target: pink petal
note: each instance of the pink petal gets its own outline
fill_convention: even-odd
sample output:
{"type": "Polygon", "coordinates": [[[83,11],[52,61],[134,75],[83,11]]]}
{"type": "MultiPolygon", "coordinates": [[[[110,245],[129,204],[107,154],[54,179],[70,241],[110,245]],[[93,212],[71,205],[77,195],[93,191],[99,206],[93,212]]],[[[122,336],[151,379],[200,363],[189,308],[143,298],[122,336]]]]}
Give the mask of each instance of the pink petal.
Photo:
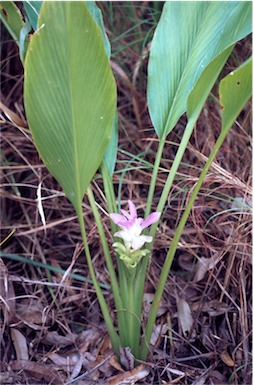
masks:
{"type": "Polygon", "coordinates": [[[124,221],[118,222],[118,225],[124,229],[125,229],[129,230],[133,225],[133,221],[129,221],[125,219],[124,221]]]}
{"type": "Polygon", "coordinates": [[[142,230],[143,229],[149,226],[158,221],[161,215],[161,213],[157,212],[153,212],[155,213],[150,214],[144,221],[141,225],[142,230]]]}
{"type": "Polygon", "coordinates": [[[115,224],[120,224],[118,223],[122,222],[126,221],[126,218],[122,215],[116,213],[113,213],[109,214],[109,215],[111,219],[115,224]]]}
{"type": "Polygon", "coordinates": [[[131,215],[126,211],[127,210],[121,209],[121,213],[128,219],[131,219],[131,215]]]}
{"type": "Polygon", "coordinates": [[[136,208],[134,204],[131,200],[128,200],[128,204],[130,213],[132,219],[137,218],[137,213],[136,208]]]}

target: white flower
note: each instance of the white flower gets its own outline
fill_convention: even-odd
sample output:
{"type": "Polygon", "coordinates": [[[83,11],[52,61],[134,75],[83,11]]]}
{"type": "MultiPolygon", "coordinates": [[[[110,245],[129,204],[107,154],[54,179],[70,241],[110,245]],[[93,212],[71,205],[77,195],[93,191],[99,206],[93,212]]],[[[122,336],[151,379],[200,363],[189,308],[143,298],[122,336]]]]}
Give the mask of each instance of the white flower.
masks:
{"type": "Polygon", "coordinates": [[[155,212],[149,215],[145,220],[137,216],[137,212],[134,203],[130,200],[128,200],[129,212],[125,210],[121,210],[122,215],[115,213],[111,213],[110,217],[113,221],[116,224],[122,229],[113,235],[123,239],[126,250],[135,251],[141,248],[146,242],[151,242],[153,237],[140,234],[144,229],[151,225],[159,220],[161,213],[155,212]]]}

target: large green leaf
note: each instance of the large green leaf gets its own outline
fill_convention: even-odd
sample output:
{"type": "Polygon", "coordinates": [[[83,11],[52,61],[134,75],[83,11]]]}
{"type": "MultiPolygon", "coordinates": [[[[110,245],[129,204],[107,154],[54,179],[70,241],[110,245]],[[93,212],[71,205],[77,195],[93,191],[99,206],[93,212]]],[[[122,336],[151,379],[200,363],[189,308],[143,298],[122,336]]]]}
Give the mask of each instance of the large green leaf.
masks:
{"type": "MultiPolygon", "coordinates": [[[[116,110],[112,126],[111,138],[106,150],[105,154],[103,159],[105,163],[110,176],[113,174],[115,166],[118,147],[118,119],[117,112],[116,110]]],[[[105,29],[103,22],[102,13],[94,1],[88,1],[86,2],[88,9],[99,27],[101,29],[105,48],[108,58],[110,58],[111,52],[110,42],[109,41],[105,29]]]]}
{"type": "Polygon", "coordinates": [[[222,109],[221,113],[222,119],[222,130],[227,131],[233,124],[235,120],[251,96],[252,92],[252,58],[250,58],[245,62],[236,70],[232,72],[223,79],[222,80],[219,87],[220,99],[222,109]]]}
{"type": "Polygon", "coordinates": [[[175,125],[180,117],[186,110],[187,99],[205,68],[219,55],[231,45],[251,32],[252,19],[251,2],[170,2],[165,3],[160,21],[155,32],[151,49],[148,71],[148,103],[150,115],[159,139],[165,138],[175,125]]]}
{"type": "Polygon", "coordinates": [[[84,193],[100,164],[110,138],[112,124],[116,107],[116,86],[105,51],[101,32],[87,8],[85,2],[45,2],[42,6],[38,26],[38,31],[34,34],[30,43],[25,62],[25,72],[24,95],[27,118],[38,151],[49,170],[61,185],[66,195],[77,208],[83,197],[84,193]]]}
{"type": "MultiPolygon", "coordinates": [[[[196,122],[201,112],[207,98],[226,61],[232,50],[233,46],[226,49],[209,64],[205,69],[198,80],[193,89],[189,95],[187,101],[187,111],[188,121],[193,120],[196,122]]],[[[186,128],[188,130],[188,124],[186,128]]]]}
{"type": "MultiPolygon", "coordinates": [[[[108,169],[110,175],[112,175],[115,167],[117,151],[118,147],[118,128],[117,124],[118,120],[116,112],[112,127],[111,138],[104,156],[105,163],[108,169]]],[[[102,13],[94,1],[86,1],[86,5],[94,20],[97,24],[101,31],[105,49],[108,58],[110,58],[111,50],[110,44],[108,38],[103,22],[102,13]]],[[[32,25],[34,32],[37,28],[39,14],[43,1],[23,1],[23,4],[31,25],[32,25]]],[[[22,49],[20,47],[22,62],[26,53],[27,45],[22,49]]],[[[56,23],[58,22],[56,18],[56,23]]],[[[22,28],[26,27],[26,25],[22,28]]]]}

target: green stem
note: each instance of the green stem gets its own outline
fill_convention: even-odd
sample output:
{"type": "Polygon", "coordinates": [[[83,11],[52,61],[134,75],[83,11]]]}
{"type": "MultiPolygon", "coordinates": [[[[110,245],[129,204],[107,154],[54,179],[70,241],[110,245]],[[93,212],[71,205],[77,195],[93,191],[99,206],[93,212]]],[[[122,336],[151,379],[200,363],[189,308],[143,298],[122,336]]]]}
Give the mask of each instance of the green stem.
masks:
{"type": "MultiPolygon", "coordinates": [[[[180,146],[177,156],[177,159],[179,153],[179,159],[174,162],[174,167],[172,167],[172,174],[171,171],[158,206],[158,211],[162,211],[165,205],[167,197],[179,163],[180,163],[180,152],[184,151],[187,145],[187,139],[191,134],[195,124],[200,114],[206,99],[223,66],[233,47],[231,46],[221,54],[217,58],[213,63],[211,76],[207,77],[202,85],[205,89],[201,92],[200,83],[196,90],[196,96],[198,103],[191,107],[189,109],[188,123],[186,129],[184,144],[180,146]]],[[[165,261],[161,274],[163,283],[159,283],[156,292],[156,296],[154,300],[146,328],[145,337],[143,340],[141,349],[142,353],[142,359],[147,356],[148,349],[147,342],[149,343],[151,336],[153,325],[155,321],[160,300],[172,261],[176,250],[178,241],[181,235],[178,231],[182,232],[184,226],[187,220],[188,214],[188,210],[191,210],[191,202],[194,201],[202,182],[202,178],[205,178],[206,169],[208,169],[222,142],[224,134],[221,134],[218,139],[214,148],[212,151],[204,170],[201,174],[201,182],[198,182],[193,192],[193,196],[186,208],[186,215],[185,212],[179,224],[178,229],[173,240],[165,261]]],[[[156,230],[155,224],[151,229],[150,233],[154,235],[156,230]]]]}
{"type": "Polygon", "coordinates": [[[133,344],[135,340],[134,318],[133,310],[134,302],[134,284],[135,272],[136,268],[132,269],[129,269],[128,274],[128,312],[129,340],[129,345],[131,349],[133,354],[135,355],[134,351],[133,350],[133,344]]]}
{"type": "MultiPolygon", "coordinates": [[[[125,329],[125,326],[128,320],[128,315],[126,311],[128,307],[128,292],[127,277],[127,273],[126,268],[123,262],[117,256],[116,259],[119,278],[119,286],[120,286],[119,290],[122,302],[122,312],[124,319],[124,323],[120,322],[119,328],[125,329]]],[[[103,160],[101,167],[101,171],[103,179],[104,189],[107,201],[109,213],[117,213],[116,201],[112,179],[112,178],[109,174],[107,167],[103,160]]],[[[117,227],[111,219],[111,228],[113,235],[117,231],[117,227]]],[[[126,341],[121,339],[122,346],[125,346],[126,341]]],[[[121,330],[121,337],[123,332],[121,330]]]]}
{"type": "MultiPolygon", "coordinates": [[[[141,318],[142,306],[143,300],[144,286],[146,277],[146,273],[149,261],[150,255],[144,257],[141,261],[138,266],[139,274],[139,278],[136,282],[135,289],[136,296],[135,313],[140,320],[141,318]]],[[[155,164],[154,164],[152,176],[148,195],[145,216],[146,218],[150,214],[156,182],[160,164],[163,151],[165,143],[165,138],[159,142],[158,150],[156,154],[155,164]]]]}
{"type": "Polygon", "coordinates": [[[167,254],[161,273],[159,281],[155,295],[146,327],[145,334],[141,347],[141,359],[146,360],[150,341],[160,302],[173,259],[177,248],[178,243],[192,207],[200,189],[211,164],[213,161],[225,137],[225,132],[220,134],[220,135],[205,165],[197,183],[190,198],[184,213],[177,228],[175,235],[172,241],[171,246],[167,254]]]}
{"type": "MultiPolygon", "coordinates": [[[[144,285],[146,276],[146,269],[143,274],[140,269],[142,260],[137,266],[136,269],[136,278],[133,282],[133,291],[135,294],[135,300],[133,304],[132,312],[134,317],[135,317],[135,340],[133,346],[133,351],[136,358],[140,358],[139,351],[139,347],[141,336],[141,318],[143,302],[144,289],[144,285]]],[[[145,256],[143,259],[146,258],[145,256]]]]}
{"type": "MultiPolygon", "coordinates": [[[[168,176],[163,190],[156,211],[157,211],[162,213],[164,209],[168,196],[171,187],[178,169],[189,140],[195,126],[196,120],[190,119],[187,125],[182,139],[180,144],[175,158],[168,176]]],[[[137,297],[135,311],[139,318],[141,317],[143,297],[145,279],[146,277],[146,272],[148,265],[150,256],[146,256],[143,260],[140,265],[141,265],[139,276],[140,278],[137,283],[136,292],[137,297]]],[[[159,223],[154,223],[151,228],[149,235],[153,237],[153,241],[149,244],[147,246],[148,249],[152,250],[155,234],[159,223]]],[[[158,170],[162,154],[163,149],[166,141],[163,141],[161,146],[159,146],[160,153],[155,163],[158,170]]],[[[157,178],[158,171],[154,174],[157,178]]],[[[153,185],[156,181],[156,178],[153,183],[153,185]]],[[[149,195],[152,194],[149,190],[149,195]]],[[[146,213],[150,213],[150,209],[149,212],[146,213]]],[[[153,191],[154,193],[154,186],[153,191]]]]}
{"type": "MultiPolygon", "coordinates": [[[[175,158],[168,176],[159,201],[156,211],[160,212],[162,213],[166,204],[169,192],[173,182],[183,156],[196,123],[196,119],[190,119],[187,125],[182,139],[180,144],[175,158]]],[[[143,259],[141,263],[139,276],[140,278],[137,282],[136,292],[137,298],[135,310],[136,314],[141,317],[144,288],[144,285],[146,276],[146,272],[148,265],[150,256],[148,256],[143,259]]],[[[159,154],[156,158],[155,164],[157,169],[153,175],[153,184],[151,183],[152,187],[149,191],[149,199],[151,199],[152,193],[151,191],[155,192],[154,191],[157,176],[163,149],[165,144],[165,139],[160,144],[158,150],[159,154]]],[[[155,235],[158,223],[152,225],[150,230],[150,234],[153,238],[153,241],[149,244],[147,246],[148,249],[152,250],[155,235]]],[[[150,204],[149,212],[147,209],[146,215],[149,215],[151,206],[150,204]]]]}
{"type": "Polygon", "coordinates": [[[152,176],[146,205],[145,216],[146,217],[150,214],[152,205],[155,187],[158,173],[160,165],[162,155],[166,139],[161,139],[159,143],[158,149],[156,155],[155,163],[154,164],[152,176]]]}
{"type": "MultiPolygon", "coordinates": [[[[146,255],[141,261],[138,265],[136,274],[138,278],[136,280],[134,285],[135,289],[135,302],[133,311],[139,323],[138,329],[139,331],[139,337],[141,333],[141,326],[140,324],[141,320],[142,308],[143,302],[144,288],[146,277],[147,269],[149,262],[150,255],[146,255]]],[[[159,143],[158,150],[156,154],[156,157],[152,175],[148,196],[145,214],[145,218],[150,214],[156,182],[160,164],[163,151],[165,143],[165,139],[162,139],[159,143]]]]}
{"type": "Polygon", "coordinates": [[[115,330],[105,299],[103,295],[95,274],[88,244],[87,239],[84,222],[82,210],[82,205],[80,204],[75,207],[79,222],[82,238],[84,245],[85,252],[89,270],[91,277],[102,312],[109,334],[113,349],[118,359],[119,359],[119,348],[120,350],[119,338],[115,330]]]}
{"type": "MultiPolygon", "coordinates": [[[[116,201],[112,179],[109,174],[105,161],[103,161],[101,167],[101,171],[103,179],[104,189],[107,201],[107,202],[109,213],[116,213],[117,211],[116,201]]],[[[117,226],[112,220],[110,221],[112,233],[115,233],[117,230],[117,226]]]]}
{"type": "MultiPolygon", "coordinates": [[[[188,122],[186,127],[176,155],[172,165],[168,176],[161,195],[156,211],[157,211],[162,213],[166,204],[171,187],[180,164],[184,153],[186,149],[195,126],[196,120],[190,119],[188,122]]],[[[158,227],[158,223],[154,223],[151,227],[149,235],[152,236],[153,240],[148,246],[150,250],[152,249],[155,235],[157,227],[158,227]]]]}
{"type": "Polygon", "coordinates": [[[127,313],[128,317],[128,334],[129,332],[128,338],[129,344],[127,345],[131,348],[132,354],[133,354],[135,358],[139,358],[139,354],[140,338],[141,338],[140,331],[140,320],[137,316],[135,312],[136,295],[135,288],[135,281],[137,277],[136,272],[137,274],[137,267],[133,268],[135,269],[129,269],[128,272],[128,309],[127,313]]]}
{"type": "Polygon", "coordinates": [[[125,325],[125,318],[123,306],[121,298],[118,284],[116,275],[107,241],[103,227],[99,213],[95,202],[94,195],[90,186],[87,191],[88,197],[93,213],[95,219],[99,234],[104,254],[106,263],[110,278],[111,285],[113,293],[115,305],[116,306],[118,322],[120,339],[122,344],[125,345],[127,342],[127,335],[125,325]]]}

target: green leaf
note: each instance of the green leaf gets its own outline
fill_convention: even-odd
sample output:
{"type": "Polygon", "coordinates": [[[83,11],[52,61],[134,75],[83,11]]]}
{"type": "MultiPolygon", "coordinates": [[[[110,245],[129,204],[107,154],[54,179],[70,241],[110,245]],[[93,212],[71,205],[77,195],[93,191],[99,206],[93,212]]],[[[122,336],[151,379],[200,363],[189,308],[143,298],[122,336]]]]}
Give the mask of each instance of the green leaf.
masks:
{"type": "Polygon", "coordinates": [[[205,69],[198,80],[193,89],[189,95],[187,101],[187,112],[188,120],[192,119],[197,120],[199,116],[207,98],[211,90],[223,67],[233,48],[233,45],[225,50],[210,63],[205,69]]]}
{"type": "MultiPolygon", "coordinates": [[[[114,120],[112,126],[112,132],[110,141],[107,148],[104,156],[104,160],[110,176],[113,174],[115,166],[118,147],[118,118],[116,110],[114,120]]],[[[86,3],[89,10],[95,21],[99,27],[101,29],[105,48],[108,58],[110,58],[111,52],[111,47],[105,29],[103,21],[102,14],[101,10],[96,5],[95,1],[87,1],[86,3]]]]}
{"type": "Polygon", "coordinates": [[[23,1],[24,8],[26,12],[27,16],[34,31],[36,31],[38,24],[38,19],[41,7],[43,3],[43,1],[23,1]]]}
{"type": "MultiPolygon", "coordinates": [[[[148,348],[157,314],[159,305],[168,276],[183,230],[196,198],[198,194],[211,165],[215,158],[230,128],[250,97],[252,88],[252,62],[250,58],[240,67],[221,81],[219,86],[222,111],[222,130],[211,152],[207,161],[204,166],[200,176],[188,200],[187,205],[178,225],[168,251],[161,273],[154,297],[147,324],[145,328],[145,336],[141,345],[141,350],[140,359],[145,360],[148,353],[148,348]]],[[[193,107],[190,111],[190,116],[188,124],[192,120],[193,125],[197,119],[199,107],[195,108],[193,102],[193,107]]],[[[210,66],[218,69],[219,65],[222,60],[223,52],[210,66]]],[[[199,86],[203,83],[199,80],[199,86]]]]}
{"type": "Polygon", "coordinates": [[[116,161],[118,146],[118,116],[116,111],[115,116],[113,122],[112,129],[112,133],[110,141],[108,145],[104,156],[104,160],[108,171],[110,176],[112,176],[114,171],[116,161]]]}
{"type": "Polygon", "coordinates": [[[233,124],[235,120],[245,105],[250,98],[252,93],[252,58],[250,58],[242,64],[238,69],[232,72],[223,79],[220,83],[219,89],[220,99],[222,109],[221,113],[222,119],[222,131],[228,131],[233,124]]]}
{"type": "Polygon", "coordinates": [[[187,99],[205,68],[228,47],[251,32],[252,21],[251,2],[205,2],[165,2],[161,18],[154,35],[151,50],[148,69],[148,103],[150,115],[159,139],[163,139],[173,129],[180,117],[186,110],[187,99]]]}
{"type": "Polygon", "coordinates": [[[20,32],[24,24],[21,13],[20,12],[18,8],[13,1],[8,1],[4,2],[2,1],[0,5],[0,18],[17,45],[19,45],[19,38],[20,32]]]}
{"type": "Polygon", "coordinates": [[[105,29],[102,16],[102,12],[101,11],[96,4],[95,1],[86,1],[86,3],[87,7],[93,18],[97,24],[100,29],[101,29],[104,43],[104,45],[108,58],[110,58],[111,53],[111,49],[110,45],[105,29]]]}
{"type": "Polygon", "coordinates": [[[38,29],[31,39],[26,57],[25,64],[24,98],[27,117],[34,141],[40,155],[49,170],[61,185],[66,195],[77,210],[83,197],[84,193],[100,164],[110,138],[112,124],[116,107],[116,86],[105,51],[101,32],[87,9],[85,2],[45,2],[42,7],[39,19],[38,29]]]}

